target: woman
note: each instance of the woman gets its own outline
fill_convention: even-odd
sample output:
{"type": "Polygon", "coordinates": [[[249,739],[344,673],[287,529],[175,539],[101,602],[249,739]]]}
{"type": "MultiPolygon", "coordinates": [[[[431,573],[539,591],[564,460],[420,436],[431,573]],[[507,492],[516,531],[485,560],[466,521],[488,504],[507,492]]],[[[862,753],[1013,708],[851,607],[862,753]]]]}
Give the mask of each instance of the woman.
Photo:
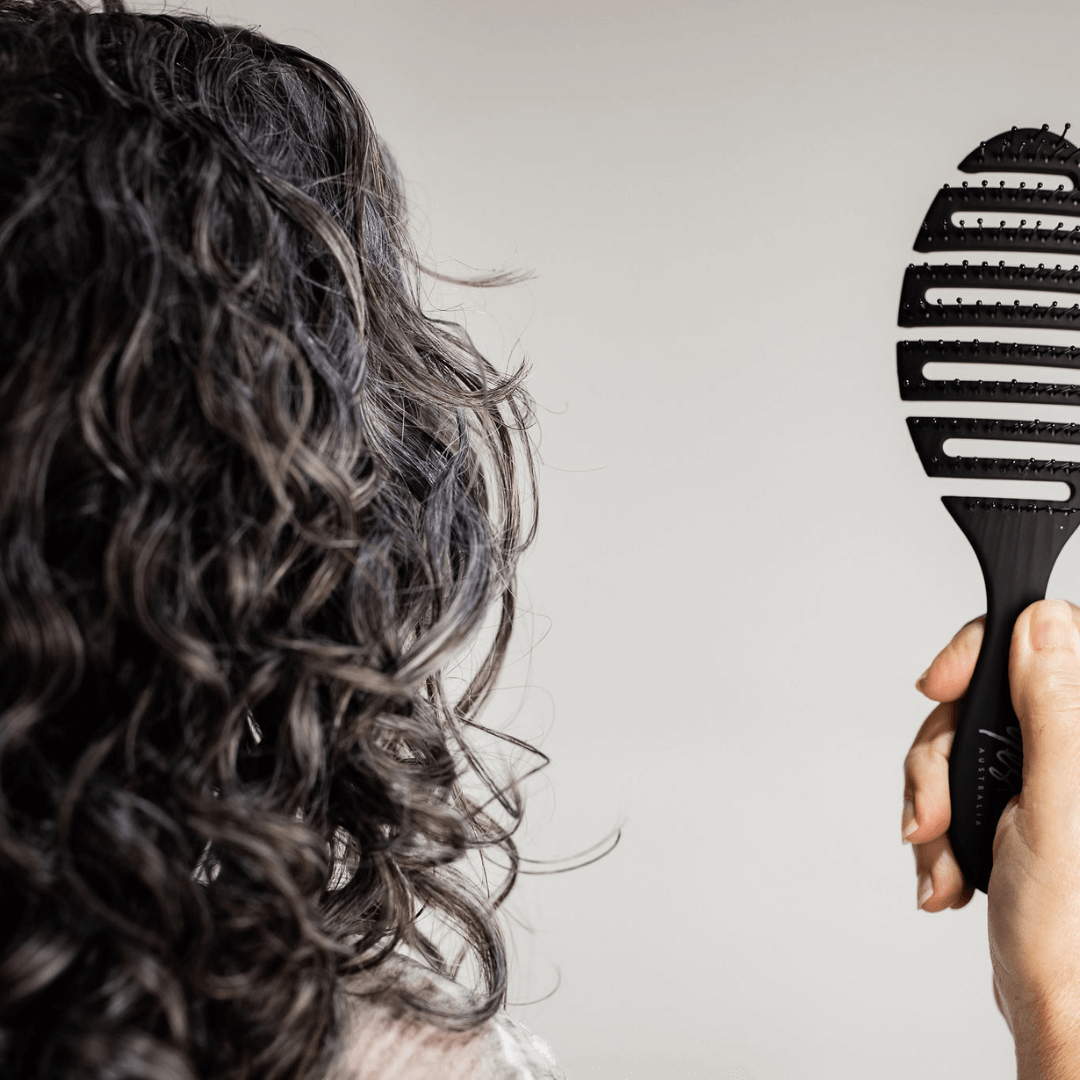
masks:
{"type": "Polygon", "coordinates": [[[75,0],[0,0],[0,888],[6,917],[0,954],[0,1076],[15,1078],[250,1078],[558,1076],[540,1045],[505,1017],[506,952],[494,913],[514,881],[518,791],[495,784],[465,737],[499,670],[513,621],[515,565],[533,530],[523,514],[531,493],[530,412],[519,374],[500,376],[459,329],[423,315],[395,171],[353,89],[326,63],[253,32],[187,16],[134,14],[116,0],[94,13],[75,0]],[[440,673],[469,643],[494,604],[498,629],[467,690],[453,700],[440,673]],[[456,932],[483,988],[471,993],[450,979],[457,967],[420,912],[456,932]],[[505,856],[505,884],[487,892],[467,873],[466,855],[492,849],[505,856]]]}

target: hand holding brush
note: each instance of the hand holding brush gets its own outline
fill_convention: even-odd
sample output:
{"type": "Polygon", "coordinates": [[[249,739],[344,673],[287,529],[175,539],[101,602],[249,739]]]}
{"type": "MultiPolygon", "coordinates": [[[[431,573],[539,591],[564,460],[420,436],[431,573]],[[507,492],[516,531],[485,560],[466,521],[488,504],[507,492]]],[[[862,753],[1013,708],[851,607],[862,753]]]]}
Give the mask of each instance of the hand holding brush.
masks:
{"type": "MultiPolygon", "coordinates": [[[[1016,1042],[1018,1080],[1073,1080],[1080,1075],[1080,609],[1057,599],[1035,603],[1022,612],[1012,632],[1008,672],[1012,700],[1024,740],[1023,788],[1006,806],[996,826],[988,894],[988,921],[995,996],[1016,1042]]],[[[964,905],[972,897],[948,839],[950,816],[949,760],[961,697],[967,692],[983,637],[983,619],[967,624],[939,654],[917,684],[923,693],[937,704],[922,727],[905,761],[904,841],[914,844],[920,907],[931,912],[964,905]]]]}
{"type": "MultiPolygon", "coordinates": [[[[901,397],[907,401],[960,401],[991,409],[1014,403],[1080,405],[1080,388],[1067,376],[1041,380],[1032,368],[1080,369],[1080,349],[1072,345],[1032,344],[1008,339],[1017,331],[1080,331],[1080,148],[1044,127],[1010,130],[983,143],[958,166],[964,173],[1018,173],[1042,177],[1032,187],[1022,178],[1015,185],[944,186],[934,199],[916,239],[915,250],[962,261],[910,264],[903,279],[899,325],[937,332],[942,328],[963,327],[995,340],[903,340],[896,347],[901,397]],[[963,374],[949,381],[926,377],[930,365],[944,362],[963,374]],[[973,374],[986,365],[999,374],[986,381],[973,374]]],[[[966,481],[1035,481],[1043,484],[1037,498],[986,498],[975,493],[945,496],[942,501],[973,547],[983,572],[987,597],[985,636],[959,712],[950,759],[951,822],[948,836],[966,882],[986,892],[990,878],[995,825],[1007,802],[1020,790],[1024,749],[1007,682],[1010,633],[1022,610],[1043,597],[1057,557],[1080,523],[1080,464],[1067,460],[1080,447],[1080,424],[983,418],[912,416],[907,425],[927,475],[966,481]],[[1062,500],[1045,495],[1047,482],[1068,492],[1062,500]]]]}

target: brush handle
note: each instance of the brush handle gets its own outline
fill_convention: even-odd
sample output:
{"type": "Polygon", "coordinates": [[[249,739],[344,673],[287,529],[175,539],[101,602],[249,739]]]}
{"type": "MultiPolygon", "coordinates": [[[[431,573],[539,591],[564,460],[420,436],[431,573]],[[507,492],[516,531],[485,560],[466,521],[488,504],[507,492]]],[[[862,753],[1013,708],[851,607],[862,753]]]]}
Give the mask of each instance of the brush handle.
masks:
{"type": "Polygon", "coordinates": [[[1012,707],[1008,676],[1009,653],[1014,622],[1026,607],[1043,598],[1056,558],[1080,521],[1076,510],[1052,510],[1022,505],[947,497],[942,500],[969,539],[982,567],[987,595],[987,612],[984,639],[969,688],[960,705],[956,734],[950,756],[949,779],[952,814],[948,836],[967,883],[986,892],[992,867],[992,848],[997,822],[1007,802],[1022,789],[1022,743],[1019,722],[1012,707]]]}
{"type": "Polygon", "coordinates": [[[1012,706],[1008,677],[1008,667],[1012,629],[1018,615],[1030,604],[1045,596],[1045,587],[1028,581],[1022,592],[1014,579],[999,578],[993,583],[987,578],[987,612],[984,636],[972,680],[960,705],[956,732],[949,760],[949,779],[952,816],[948,836],[966,881],[986,892],[992,867],[992,847],[997,823],[1008,801],[1021,790],[1022,773],[1022,744],[1019,721],[1012,706]]]}

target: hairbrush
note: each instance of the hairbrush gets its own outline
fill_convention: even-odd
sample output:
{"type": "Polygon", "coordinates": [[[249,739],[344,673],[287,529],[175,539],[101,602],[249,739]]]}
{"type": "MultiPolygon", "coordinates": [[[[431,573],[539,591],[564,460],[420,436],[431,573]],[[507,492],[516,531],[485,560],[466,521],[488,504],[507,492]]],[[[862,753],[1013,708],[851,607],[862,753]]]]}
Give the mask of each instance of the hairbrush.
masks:
{"type": "MultiPolygon", "coordinates": [[[[1053,444],[1080,446],[1080,426],[1070,423],[910,416],[909,431],[927,475],[937,478],[1065,481],[1071,494],[1063,501],[946,496],[941,499],[975,550],[983,573],[987,599],[985,635],[970,685],[960,707],[949,767],[951,809],[950,842],[967,882],[986,892],[992,866],[992,845],[1000,812],[1021,787],[1022,740],[1008,685],[1008,660],[1013,624],[1026,606],[1044,597],[1054,562],[1080,522],[1080,464],[1052,459],[1053,444]],[[953,439],[993,441],[992,456],[950,454],[945,447],[953,439]]],[[[1080,329],[1080,150],[1044,125],[1039,129],[1013,129],[984,142],[958,165],[961,171],[1046,175],[1047,183],[943,186],[927,212],[914,247],[919,252],[1035,253],[1047,260],[1032,264],[966,257],[959,264],[909,265],[904,275],[898,323],[904,328],[975,327],[1000,340],[1015,328],[1080,329]],[[1000,290],[1020,299],[970,302],[971,291],[1000,290]],[[957,302],[927,299],[929,290],[943,290],[957,302]]],[[[989,341],[903,340],[897,344],[897,368],[902,400],[1080,404],[1080,386],[1031,380],[929,379],[923,376],[927,363],[1029,366],[1080,369],[1080,350],[1067,346],[989,341]]]]}

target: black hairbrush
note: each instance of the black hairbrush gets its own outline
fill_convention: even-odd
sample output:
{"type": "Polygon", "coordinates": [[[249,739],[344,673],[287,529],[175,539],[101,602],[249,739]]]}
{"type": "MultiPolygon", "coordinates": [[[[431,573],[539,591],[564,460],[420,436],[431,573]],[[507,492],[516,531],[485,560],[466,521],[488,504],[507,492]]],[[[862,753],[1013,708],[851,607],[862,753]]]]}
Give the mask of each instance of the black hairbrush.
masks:
{"type": "MultiPolygon", "coordinates": [[[[947,497],[942,500],[978,555],[987,592],[986,632],[971,683],[962,703],[950,759],[951,843],[967,882],[986,892],[992,865],[992,843],[1000,813],[1021,785],[1022,743],[1008,685],[1008,659],[1013,624],[1024,608],[1043,597],[1057,556],[1080,522],[1080,464],[1030,457],[1030,448],[992,458],[948,455],[943,446],[950,439],[1080,445],[1080,425],[1040,422],[917,417],[907,421],[926,474],[936,477],[1065,481],[1071,493],[1065,501],[947,497]]],[[[944,187],[937,195],[921,227],[914,249],[923,252],[1033,252],[1057,261],[1050,267],[965,258],[960,265],[910,265],[904,276],[898,325],[928,329],[946,326],[976,327],[997,338],[1017,327],[1080,330],[1080,150],[1045,125],[1040,129],[1016,129],[988,140],[959,164],[963,172],[1018,172],[1072,180],[1073,189],[1057,184],[944,187]],[[929,302],[929,289],[948,289],[950,295],[977,290],[1061,294],[1045,303],[929,302]],[[1007,226],[1002,215],[1024,215],[1017,225],[1007,226]]],[[[1080,350],[1071,347],[976,341],[902,341],[897,346],[898,377],[903,400],[1080,404],[1080,387],[1032,381],[929,380],[922,376],[926,363],[1023,365],[1080,369],[1080,350]]]]}

